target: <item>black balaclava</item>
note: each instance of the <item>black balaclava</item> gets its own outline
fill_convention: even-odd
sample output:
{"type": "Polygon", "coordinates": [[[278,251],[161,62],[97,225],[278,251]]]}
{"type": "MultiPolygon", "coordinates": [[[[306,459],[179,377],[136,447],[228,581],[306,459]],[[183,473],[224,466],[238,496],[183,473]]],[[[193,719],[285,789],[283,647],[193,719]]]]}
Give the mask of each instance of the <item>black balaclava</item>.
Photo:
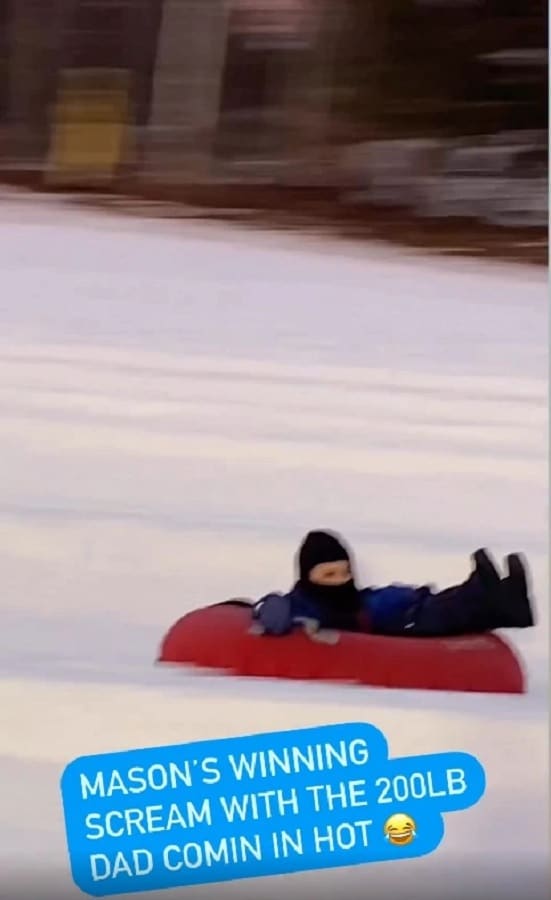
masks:
{"type": "Polygon", "coordinates": [[[322,531],[310,531],[303,541],[298,554],[299,579],[297,584],[303,591],[320,605],[328,626],[336,628],[351,628],[360,609],[360,600],[353,576],[347,583],[337,586],[313,584],[309,579],[309,573],[317,564],[347,561],[352,565],[351,554],[336,537],[330,533],[322,531]]]}

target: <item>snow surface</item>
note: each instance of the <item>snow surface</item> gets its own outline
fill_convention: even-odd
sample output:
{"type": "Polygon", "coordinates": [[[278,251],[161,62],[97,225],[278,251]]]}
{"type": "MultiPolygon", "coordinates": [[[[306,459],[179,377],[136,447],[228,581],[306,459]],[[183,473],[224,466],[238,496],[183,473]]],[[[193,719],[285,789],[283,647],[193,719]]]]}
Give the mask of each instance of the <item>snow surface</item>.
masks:
{"type": "Polygon", "coordinates": [[[417,861],[366,866],[183,890],[182,898],[376,897],[548,896],[547,631],[547,288],[542,269],[430,259],[374,245],[370,248],[214,226],[139,221],[65,206],[54,200],[6,194],[0,200],[0,454],[0,569],[2,582],[0,650],[0,897],[81,896],[69,874],[58,782],[64,767],[75,755],[361,719],[383,728],[393,755],[462,750],[476,754],[487,770],[487,795],[474,809],[447,816],[445,840],[435,854],[417,861]],[[530,560],[539,627],[510,637],[528,665],[529,693],[521,697],[454,695],[236,679],[161,670],[152,664],[162,633],[184,610],[231,596],[253,596],[290,585],[295,545],[309,527],[336,527],[354,543],[368,580],[451,583],[467,574],[471,550],[485,544],[501,559],[510,550],[523,549],[530,560]]]}

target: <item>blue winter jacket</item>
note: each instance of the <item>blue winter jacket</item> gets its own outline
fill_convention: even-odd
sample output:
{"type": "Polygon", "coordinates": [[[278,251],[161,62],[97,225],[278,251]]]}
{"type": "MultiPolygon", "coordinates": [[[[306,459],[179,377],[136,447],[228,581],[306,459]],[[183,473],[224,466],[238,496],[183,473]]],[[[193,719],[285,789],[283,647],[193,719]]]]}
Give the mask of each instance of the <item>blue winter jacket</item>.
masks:
{"type": "MultiPolygon", "coordinates": [[[[363,611],[369,623],[369,630],[375,633],[384,634],[399,633],[402,629],[410,611],[414,609],[420,598],[423,590],[416,587],[398,584],[375,588],[366,588],[359,591],[363,611]]],[[[317,603],[299,586],[295,586],[290,592],[284,595],[272,593],[261,598],[255,606],[254,616],[262,626],[266,634],[275,635],[284,635],[292,630],[294,623],[302,619],[312,619],[319,623],[320,628],[331,628],[331,622],[325,619],[323,611],[317,603]]]]}

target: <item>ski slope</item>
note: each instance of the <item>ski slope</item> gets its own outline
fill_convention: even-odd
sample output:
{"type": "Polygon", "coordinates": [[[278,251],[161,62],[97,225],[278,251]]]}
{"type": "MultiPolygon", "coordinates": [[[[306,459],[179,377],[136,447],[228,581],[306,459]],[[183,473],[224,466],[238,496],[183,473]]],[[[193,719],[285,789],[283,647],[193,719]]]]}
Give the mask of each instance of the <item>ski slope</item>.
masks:
{"type": "Polygon", "coordinates": [[[543,898],[548,895],[547,637],[548,633],[547,515],[547,285],[542,269],[417,257],[381,246],[366,247],[214,226],[141,221],[86,211],[48,199],[8,193],[0,197],[0,556],[2,625],[0,633],[0,897],[79,897],[69,875],[58,783],[64,766],[77,755],[361,719],[384,730],[394,756],[462,749],[476,755],[487,769],[486,798],[472,810],[447,816],[445,841],[425,859],[210,886],[178,892],[182,898],[353,898],[366,896],[543,898]],[[529,693],[522,697],[452,695],[240,680],[156,669],[152,664],[162,633],[184,610],[231,596],[254,596],[290,585],[294,550],[310,527],[332,527],[346,534],[360,556],[364,580],[450,583],[467,575],[471,550],[489,545],[499,562],[507,551],[522,549],[531,561],[539,627],[510,636],[529,667],[529,693]]]}

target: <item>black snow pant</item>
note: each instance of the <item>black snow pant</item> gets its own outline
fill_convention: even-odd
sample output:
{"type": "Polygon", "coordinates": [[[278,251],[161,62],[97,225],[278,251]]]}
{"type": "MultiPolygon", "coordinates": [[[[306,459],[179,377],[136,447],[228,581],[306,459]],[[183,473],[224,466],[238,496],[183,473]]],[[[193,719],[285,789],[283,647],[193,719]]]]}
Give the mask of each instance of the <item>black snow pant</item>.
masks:
{"type": "Polygon", "coordinates": [[[470,634],[479,634],[500,627],[499,614],[488,591],[482,583],[476,571],[469,579],[458,585],[434,593],[429,587],[418,588],[417,600],[392,622],[391,630],[385,630],[386,634],[417,637],[447,637],[470,634]]]}

